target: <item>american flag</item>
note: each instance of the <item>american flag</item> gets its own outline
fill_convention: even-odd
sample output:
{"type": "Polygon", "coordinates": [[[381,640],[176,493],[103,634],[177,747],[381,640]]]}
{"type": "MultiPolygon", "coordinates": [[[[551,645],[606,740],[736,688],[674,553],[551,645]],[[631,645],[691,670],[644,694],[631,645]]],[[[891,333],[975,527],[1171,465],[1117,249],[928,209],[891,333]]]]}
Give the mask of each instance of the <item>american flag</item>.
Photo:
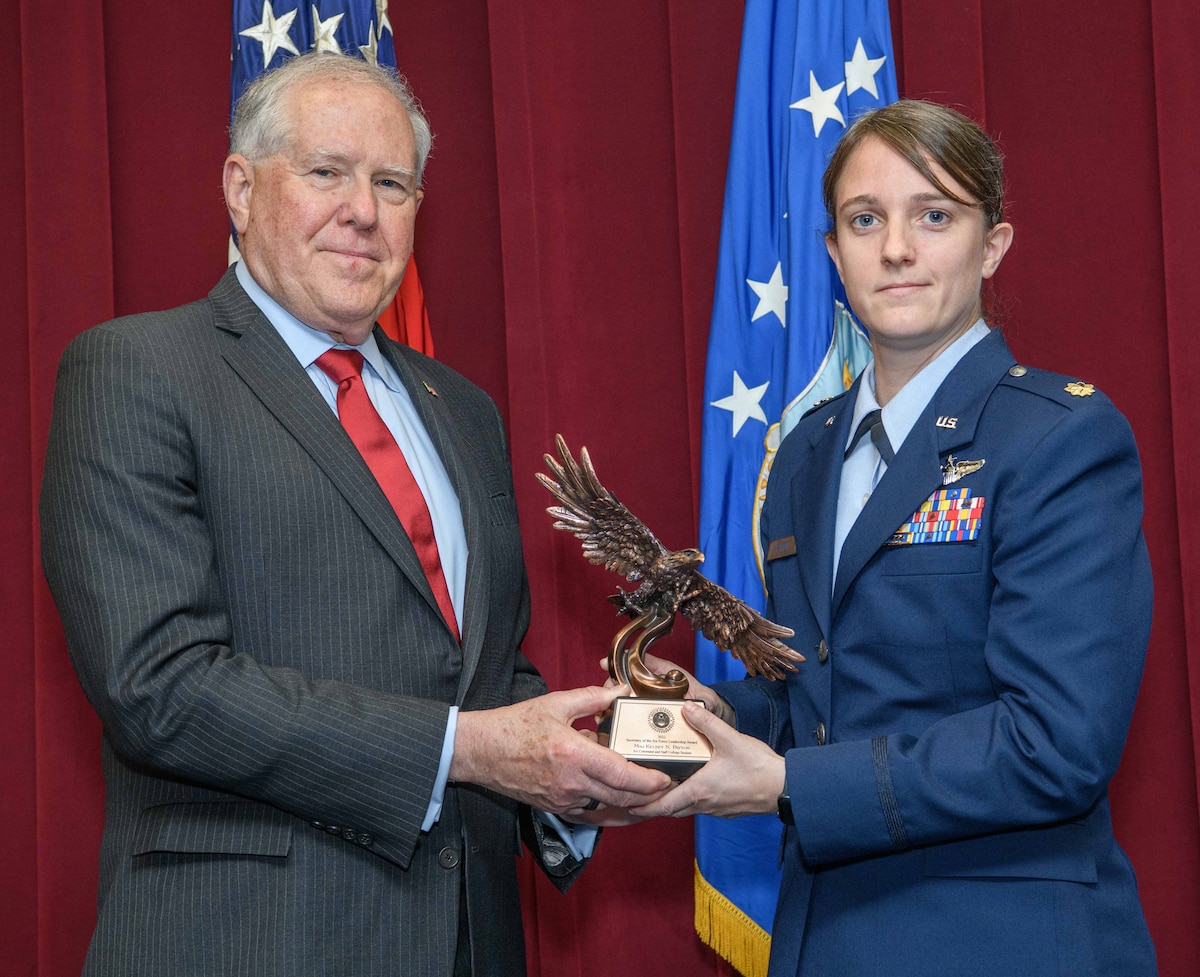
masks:
{"type": "MultiPolygon", "coordinates": [[[[361,57],[375,64],[397,67],[392,29],[388,16],[388,0],[322,0],[304,5],[287,0],[233,0],[231,110],[247,84],[264,71],[279,66],[286,58],[310,51],[327,51],[361,57]]],[[[414,258],[409,265],[394,304],[382,313],[379,322],[391,337],[433,356],[433,345],[424,298],[414,258]]]]}

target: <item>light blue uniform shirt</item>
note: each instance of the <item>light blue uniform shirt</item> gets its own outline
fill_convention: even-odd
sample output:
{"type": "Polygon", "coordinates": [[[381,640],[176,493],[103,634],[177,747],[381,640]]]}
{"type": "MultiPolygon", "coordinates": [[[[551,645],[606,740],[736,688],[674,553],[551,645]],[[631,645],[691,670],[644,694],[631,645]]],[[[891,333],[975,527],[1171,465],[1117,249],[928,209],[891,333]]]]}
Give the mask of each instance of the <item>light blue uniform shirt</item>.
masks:
{"type": "MultiPolygon", "coordinates": [[[[972,347],[986,336],[989,330],[984,321],[980,319],[904,385],[882,410],[883,425],[894,453],[898,453],[905,439],[950,371],[972,347]]],[[[841,549],[852,527],[887,468],[870,437],[862,437],[843,465],[838,495],[833,560],[833,577],[836,582],[841,549]]],[[[879,407],[875,394],[874,361],[864,370],[853,412],[846,448],[862,417],[879,407]]]]}
{"type": "MultiPolygon", "coordinates": [[[[254,280],[243,262],[238,262],[234,270],[243,289],[279,333],[336,416],[337,412],[337,384],[314,362],[330,348],[356,349],[364,356],[363,384],[373,405],[397,442],[425,498],[432,519],[438,550],[460,633],[468,552],[459,501],[444,467],[405,387],[379,348],[373,333],[361,346],[353,347],[333,342],[331,335],[307,326],[278,303],[254,280]]],[[[438,773],[421,830],[428,831],[440,816],[457,727],[458,706],[451,706],[438,773]]],[[[597,831],[586,826],[577,826],[577,837],[572,840],[570,828],[551,815],[542,814],[556,826],[577,859],[590,855],[597,831]]]]}

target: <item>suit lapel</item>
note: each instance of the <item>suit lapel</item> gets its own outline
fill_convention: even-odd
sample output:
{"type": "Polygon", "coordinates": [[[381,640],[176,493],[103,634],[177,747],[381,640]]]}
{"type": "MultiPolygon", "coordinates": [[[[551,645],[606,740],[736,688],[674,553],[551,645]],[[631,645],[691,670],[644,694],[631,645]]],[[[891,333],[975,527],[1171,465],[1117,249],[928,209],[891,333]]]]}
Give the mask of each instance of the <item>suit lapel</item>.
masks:
{"type": "Polygon", "coordinates": [[[835,614],[853,580],[899,527],[942,483],[941,467],[946,456],[971,444],[982,409],[998,381],[1014,361],[999,332],[993,330],[970,350],[947,376],[917,421],[844,541],[834,588],[832,607],[835,614]],[[938,424],[938,418],[953,418],[953,427],[938,424]]]}
{"type": "Polygon", "coordinates": [[[232,270],[228,271],[211,294],[219,327],[239,338],[224,349],[223,357],[276,419],[312,457],[393,560],[436,611],[437,604],[414,549],[397,516],[368,467],[280,335],[240,287],[232,270]]]}

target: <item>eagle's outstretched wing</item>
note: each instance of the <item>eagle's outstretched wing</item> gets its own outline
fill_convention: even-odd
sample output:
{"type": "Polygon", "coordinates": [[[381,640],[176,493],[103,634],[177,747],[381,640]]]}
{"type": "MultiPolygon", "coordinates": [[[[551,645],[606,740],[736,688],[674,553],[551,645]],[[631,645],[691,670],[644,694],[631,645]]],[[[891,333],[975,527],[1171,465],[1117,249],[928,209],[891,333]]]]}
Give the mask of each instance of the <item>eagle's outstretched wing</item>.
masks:
{"type": "Polygon", "coordinates": [[[536,473],[538,479],[561,504],[547,510],[555,519],[554,528],[572,533],[581,540],[584,554],[589,561],[621,574],[631,581],[640,580],[667,551],[649,529],[599,482],[585,447],[580,450],[580,463],[576,463],[561,435],[556,435],[556,445],[562,460],[561,464],[548,454],[543,457],[554,478],[540,472],[536,473]]]}
{"type": "Polygon", "coordinates": [[[773,680],[785,677],[785,673],[798,671],[795,663],[804,661],[804,656],[785,645],[780,639],[793,636],[794,630],[770,621],[723,588],[697,573],[694,577],[691,593],[680,603],[679,610],[692,625],[721,650],[728,651],[744,664],[749,675],[762,675],[773,680]]]}
{"type": "Polygon", "coordinates": [[[728,651],[744,663],[749,674],[779,679],[805,658],[779,641],[795,633],[789,628],[775,624],[718,585],[694,571],[703,555],[695,550],[668,551],[651,531],[609,492],[598,479],[585,447],[580,452],[580,463],[576,463],[561,435],[555,436],[561,463],[548,454],[543,457],[554,478],[539,472],[537,477],[560,504],[547,510],[555,519],[554,528],[572,533],[582,541],[584,553],[588,560],[624,575],[631,581],[645,580],[637,595],[620,595],[615,599],[629,613],[647,606],[638,597],[659,603],[671,615],[676,609],[721,650],[728,651]]]}

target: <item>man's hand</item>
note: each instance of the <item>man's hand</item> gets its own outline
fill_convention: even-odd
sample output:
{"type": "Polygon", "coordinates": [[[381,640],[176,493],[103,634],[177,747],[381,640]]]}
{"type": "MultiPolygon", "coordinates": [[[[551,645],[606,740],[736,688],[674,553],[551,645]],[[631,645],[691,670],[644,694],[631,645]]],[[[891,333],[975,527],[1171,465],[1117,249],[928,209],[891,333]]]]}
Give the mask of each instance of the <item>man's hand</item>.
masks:
{"type": "MultiPolygon", "coordinates": [[[[651,803],[671,786],[666,774],[633,764],[571,725],[576,719],[604,712],[624,689],[591,687],[547,694],[508,706],[490,710],[459,712],[449,780],[479,784],[547,812],[594,824],[618,823],[607,819],[595,804],[608,808],[630,808],[651,803]]],[[[638,820],[624,816],[623,821],[638,820]]]]}
{"type": "Polygon", "coordinates": [[[681,817],[700,813],[723,817],[776,812],[778,798],[785,784],[785,760],[762,741],[738,732],[709,711],[694,704],[684,704],[683,713],[685,720],[708,739],[713,749],[712,758],[697,773],[658,799],[631,810],[631,814],[646,817],[662,816],[681,817]]]}

